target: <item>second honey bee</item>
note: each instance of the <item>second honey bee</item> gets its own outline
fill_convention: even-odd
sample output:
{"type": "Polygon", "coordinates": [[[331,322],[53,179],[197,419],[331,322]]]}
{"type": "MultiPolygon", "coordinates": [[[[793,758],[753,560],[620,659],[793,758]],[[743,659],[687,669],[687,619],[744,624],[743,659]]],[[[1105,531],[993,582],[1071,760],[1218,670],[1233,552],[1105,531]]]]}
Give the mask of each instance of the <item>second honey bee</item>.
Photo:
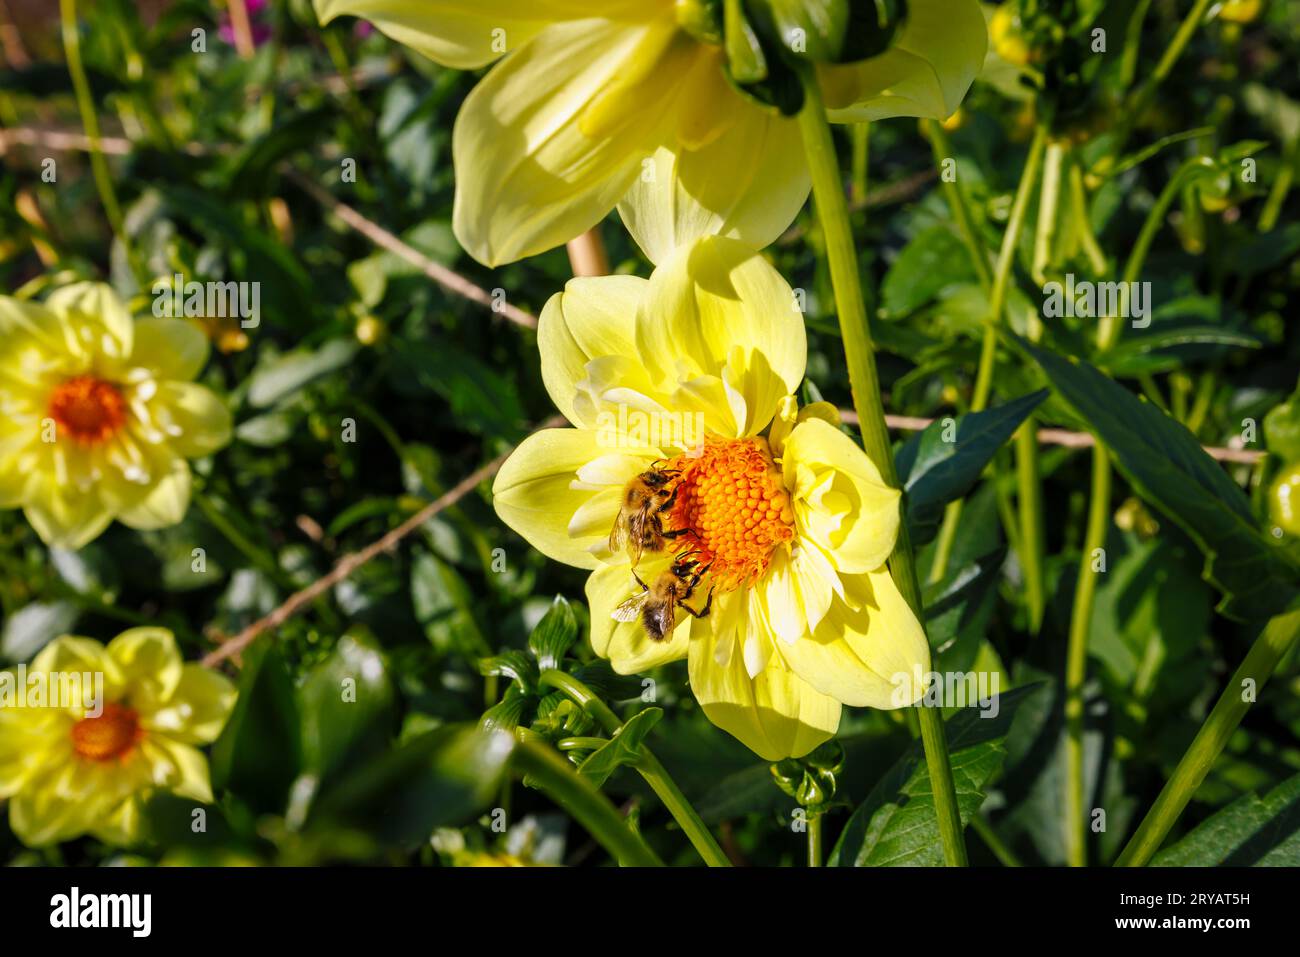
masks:
{"type": "Polygon", "coordinates": [[[676,502],[677,486],[675,480],[681,473],[676,470],[661,469],[653,466],[634,477],[624,488],[623,501],[608,540],[610,551],[616,554],[625,548],[635,567],[644,551],[658,552],[664,550],[666,541],[682,534],[687,530],[664,530],[662,517],[676,502]]]}
{"type": "Polygon", "coordinates": [[[664,641],[674,628],[676,623],[676,609],[680,607],[698,619],[709,615],[713,594],[711,588],[704,606],[699,612],[687,604],[710,566],[702,564],[692,556],[692,552],[677,557],[670,566],[648,585],[632,572],[642,591],[619,604],[610,616],[616,621],[629,622],[640,616],[647,635],[654,641],[664,641]]]}

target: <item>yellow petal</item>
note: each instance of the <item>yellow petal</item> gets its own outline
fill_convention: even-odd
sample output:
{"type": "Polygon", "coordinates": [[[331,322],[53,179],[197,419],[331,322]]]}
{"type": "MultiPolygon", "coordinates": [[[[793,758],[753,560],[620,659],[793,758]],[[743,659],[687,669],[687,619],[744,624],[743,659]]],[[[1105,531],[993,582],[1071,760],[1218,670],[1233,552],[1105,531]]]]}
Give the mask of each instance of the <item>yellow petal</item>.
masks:
{"type": "Polygon", "coordinates": [[[781,398],[794,391],[803,377],[806,360],[806,335],[801,311],[792,289],[764,258],[745,244],[722,237],[709,237],[674,252],[652,273],[648,297],[637,323],[638,350],[652,375],[663,381],[665,391],[680,390],[677,406],[702,408],[710,418],[710,429],[729,438],[758,434],[772,420],[781,398]],[[738,402],[723,394],[733,390],[738,402]],[[717,396],[709,401],[707,387],[717,396]]]}
{"type": "Polygon", "coordinates": [[[912,705],[923,693],[923,684],[919,679],[930,667],[929,649],[921,626],[899,592],[888,571],[883,569],[866,574],[856,585],[869,596],[861,608],[853,612],[844,601],[836,600],[815,632],[789,644],[779,643],[776,649],[794,672],[823,694],[827,694],[847,705],[889,709],[912,705]]]}
{"type": "Polygon", "coordinates": [[[132,364],[149,370],[161,378],[188,381],[194,379],[206,363],[209,351],[209,340],[195,323],[177,319],[157,318],[145,318],[135,324],[134,347],[131,357],[132,364]]]}
{"type": "MultiPolygon", "coordinates": [[[[593,569],[599,563],[592,550],[597,549],[607,540],[617,514],[618,499],[605,498],[609,503],[608,522],[603,524],[598,517],[590,517],[582,524],[592,530],[573,538],[570,534],[570,523],[574,515],[603,488],[601,484],[579,481],[579,470],[609,454],[609,450],[599,446],[595,433],[574,429],[547,429],[531,435],[512,453],[496,476],[493,486],[493,505],[501,519],[535,548],[552,559],[581,568],[593,569]]],[[[610,487],[626,483],[638,470],[638,460],[628,457],[622,473],[598,476],[610,487]]]]}
{"type": "Polygon", "coordinates": [[[146,730],[160,733],[173,740],[193,745],[210,743],[218,738],[237,700],[237,691],[233,683],[219,672],[194,664],[184,664],[179,681],[172,696],[152,710],[141,710],[141,721],[146,730]]]}
{"type": "Polygon", "coordinates": [[[66,745],[75,719],[67,713],[49,708],[0,708],[0,801],[19,792],[32,777],[41,773],[66,745]]]}
{"type": "Polygon", "coordinates": [[[899,116],[925,117],[941,121],[954,113],[983,65],[987,46],[987,31],[979,3],[974,0],[909,0],[907,21],[896,44],[880,56],[857,63],[817,67],[824,88],[830,119],[839,122],[871,121],[899,116]]]}
{"type": "MultiPolygon", "coordinates": [[[[618,206],[623,221],[647,257],[656,264],[666,261],[674,250],[704,236],[716,234],[735,238],[758,250],[769,245],[789,227],[808,197],[810,182],[796,121],[760,110],[727,88],[726,116],[732,120],[717,138],[692,150],[678,142],[660,147],[654,154],[653,166],[636,180],[618,206]]],[[[680,99],[689,104],[692,95],[689,90],[680,99]]]]}
{"type": "Polygon", "coordinates": [[[183,459],[174,458],[168,472],[161,477],[141,499],[119,513],[117,517],[125,525],[140,530],[155,530],[179,524],[184,518],[190,503],[192,480],[191,470],[183,459]]]}
{"type": "Polygon", "coordinates": [[[841,706],[835,699],[820,693],[788,669],[780,654],[770,654],[761,670],[751,678],[745,654],[734,653],[719,655],[720,645],[737,639],[742,633],[719,637],[707,621],[694,623],[688,659],[690,681],[693,693],[712,722],[735,737],[766,761],[802,756],[834,735],[839,725],[841,706]]]}
{"type": "Polygon", "coordinates": [[[457,180],[452,224],[462,246],[480,262],[493,266],[542,252],[575,237],[600,221],[625,193],[658,142],[672,98],[664,95],[662,78],[637,99],[635,110],[621,109],[619,124],[592,124],[601,135],[589,136],[582,129],[585,114],[634,62],[644,40],[663,25],[589,20],[549,26],[532,42],[495,67],[465,100],[454,127],[453,148],[457,180]]]}
{"type": "MultiPolygon", "coordinates": [[[[623,674],[636,674],[687,656],[691,630],[691,616],[679,610],[677,614],[678,625],[671,636],[662,642],[649,639],[639,618],[629,622],[617,622],[611,616],[616,606],[643,591],[634,578],[629,564],[599,566],[588,578],[586,589],[591,621],[591,645],[597,654],[610,660],[616,672],[623,674]]],[[[668,566],[670,559],[665,556],[646,557],[641,560],[636,572],[647,585],[668,566]]],[[[703,596],[695,607],[703,608],[703,596]]]]}
{"type": "Polygon", "coordinates": [[[113,515],[93,492],[83,492],[59,485],[52,475],[39,475],[29,482],[25,497],[24,514],[29,523],[47,546],[78,550],[99,536],[112,521],[113,515]]]}
{"type": "Polygon", "coordinates": [[[97,352],[109,357],[122,358],[131,355],[134,338],[134,325],[130,312],[112,288],[102,283],[80,282],[58,289],[47,298],[46,306],[63,320],[73,335],[78,337],[93,336],[97,338],[93,344],[83,343],[91,353],[97,352]]]}
{"type": "Polygon", "coordinates": [[[182,660],[172,632],[164,628],[138,627],[122,632],[107,645],[107,655],[112,659],[127,689],[133,707],[142,710],[151,710],[170,699],[175,693],[182,676],[182,660]]]}
{"type": "Polygon", "coordinates": [[[781,464],[786,488],[791,491],[799,537],[813,541],[827,552],[838,571],[852,573],[872,571],[883,565],[892,550],[898,533],[900,492],[885,485],[876,466],[854,442],[822,418],[809,418],[796,426],[785,441],[781,464]]]}
{"type": "Polygon", "coordinates": [[[22,791],[10,800],[10,826],[19,840],[31,847],[41,847],[72,839],[105,826],[108,832],[115,812],[138,789],[148,785],[147,770],[138,756],[125,765],[113,765],[75,760],[69,750],[67,760],[31,781],[22,791]]]}
{"type": "Polygon", "coordinates": [[[168,444],[178,454],[190,459],[211,454],[229,444],[231,436],[231,415],[225,404],[214,392],[197,383],[178,381],[168,381],[159,384],[157,395],[151,404],[151,409],[165,430],[168,444]]]}
{"type": "Polygon", "coordinates": [[[563,291],[551,297],[539,316],[538,342],[543,380],[554,404],[573,424],[580,424],[573,407],[579,384],[587,377],[587,363],[594,359],[607,356],[632,356],[635,352],[635,318],[648,286],[647,280],[626,275],[571,279],[563,291]]]}
{"type": "Polygon", "coordinates": [[[149,735],[141,745],[142,758],[148,762],[153,785],[180,796],[204,803],[211,803],[213,799],[207,760],[199,750],[189,745],[173,741],[162,735],[149,735]]]}

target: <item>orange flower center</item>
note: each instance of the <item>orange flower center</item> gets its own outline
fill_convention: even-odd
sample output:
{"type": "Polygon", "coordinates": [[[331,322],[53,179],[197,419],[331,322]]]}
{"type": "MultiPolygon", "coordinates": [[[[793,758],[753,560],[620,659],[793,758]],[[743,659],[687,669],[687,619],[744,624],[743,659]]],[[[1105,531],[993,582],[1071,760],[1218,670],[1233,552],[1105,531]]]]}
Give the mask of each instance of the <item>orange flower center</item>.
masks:
{"type": "Polygon", "coordinates": [[[51,418],[76,441],[83,444],[99,444],[111,438],[124,424],[127,412],[125,399],[114,385],[90,375],[83,375],[66,380],[54,389],[49,402],[48,410],[51,418]]]}
{"type": "Polygon", "coordinates": [[[74,748],[77,754],[89,760],[101,762],[110,761],[124,756],[132,750],[142,736],[137,713],[132,709],[116,704],[105,704],[101,716],[82,719],[73,726],[72,737],[74,748]]]}
{"type": "Polygon", "coordinates": [[[680,471],[676,499],[666,524],[669,530],[688,529],[674,541],[679,551],[697,551],[700,563],[711,566],[713,587],[721,593],[750,585],[766,571],[775,547],[794,538],[793,511],[765,442],[759,439],[707,440],[699,456],[680,455],[663,467],[680,471]]]}

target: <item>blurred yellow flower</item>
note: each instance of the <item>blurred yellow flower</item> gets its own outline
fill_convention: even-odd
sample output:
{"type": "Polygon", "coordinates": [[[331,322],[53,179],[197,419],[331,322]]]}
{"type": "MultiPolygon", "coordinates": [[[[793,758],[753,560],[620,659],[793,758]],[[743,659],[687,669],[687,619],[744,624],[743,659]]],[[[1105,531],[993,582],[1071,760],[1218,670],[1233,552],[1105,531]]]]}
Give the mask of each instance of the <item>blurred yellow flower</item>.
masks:
{"type": "Polygon", "coordinates": [[[539,320],[543,380],[553,401],[574,427],[541,431],[520,444],[494,481],[494,505],[501,518],[546,556],[593,571],[587,583],[593,648],[621,673],[633,673],[687,657],[692,690],[710,719],[767,760],[803,755],[836,733],[843,705],[891,708],[913,704],[923,691],[914,677],[929,670],[929,650],[922,630],[885,568],[900,522],[899,493],[885,485],[875,464],[836,427],[836,409],[823,402],[798,410],[793,395],[805,372],[806,333],[797,295],[763,258],[735,240],[712,236],[677,251],[646,280],[624,276],[576,279],[549,301],[539,320]],[[615,621],[614,609],[641,591],[625,553],[611,554],[609,539],[629,481],[655,464],[678,473],[674,504],[662,514],[671,549],[643,554],[635,573],[648,584],[669,567],[674,554],[690,555],[708,568],[690,604],[698,613],[712,592],[711,612],[699,619],[678,609],[665,641],[652,640],[639,620],[615,621]]]}
{"type": "Polygon", "coordinates": [[[0,697],[0,799],[8,798],[10,826],[20,841],[35,848],[90,834],[115,845],[129,845],[140,839],[142,802],[155,791],[167,791],[205,804],[213,801],[207,760],[197,747],[217,739],[237,699],[235,687],[223,675],[195,664],[183,664],[172,633],[162,628],[135,628],[122,633],[106,647],[92,639],[64,636],[42,649],[26,672],[25,686],[47,688],[41,707],[10,695],[0,697]],[[58,695],[71,675],[87,676],[80,695],[58,695]],[[101,697],[83,693],[94,685],[101,697]]]}
{"type": "MultiPolygon", "coordinates": [[[[809,179],[796,122],[737,93],[725,76],[723,46],[698,39],[701,4],[669,0],[366,0],[313,0],[322,23],[348,13],[368,20],[390,37],[449,67],[474,70],[504,57],[466,98],[452,137],[457,183],[453,227],[464,249],[488,266],[513,261],[564,243],[598,223],[615,205],[642,249],[656,263],[696,237],[715,233],[739,238],[760,249],[789,227],[808,195],[809,179]]],[[[878,57],[846,65],[818,65],[831,119],[842,123],[910,115],[941,120],[953,114],[983,63],[988,35],[977,0],[908,0],[909,16],[894,46],[878,57]]]]}
{"type": "Polygon", "coordinates": [[[115,518],[136,529],[154,529],[179,523],[189,506],[192,475],[186,460],[210,454],[229,443],[231,428],[230,412],[214,393],[192,381],[206,363],[209,345],[199,326],[183,320],[151,318],[134,321],[115,292],[103,284],[81,283],[57,290],[43,305],[0,296],[0,508],[23,508],[28,521],[48,545],[76,549],[96,538],[115,518]]]}

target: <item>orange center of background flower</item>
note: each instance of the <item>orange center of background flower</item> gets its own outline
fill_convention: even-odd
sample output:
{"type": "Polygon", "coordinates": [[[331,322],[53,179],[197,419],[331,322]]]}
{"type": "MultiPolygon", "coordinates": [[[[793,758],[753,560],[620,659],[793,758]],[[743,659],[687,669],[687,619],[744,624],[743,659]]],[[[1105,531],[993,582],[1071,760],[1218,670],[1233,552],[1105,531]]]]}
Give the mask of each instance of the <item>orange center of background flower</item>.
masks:
{"type": "Polygon", "coordinates": [[[116,704],[105,704],[101,716],[81,719],[73,726],[72,737],[74,748],[78,755],[91,761],[108,761],[124,756],[132,750],[142,736],[137,713],[132,709],[116,704]]]}
{"type": "Polygon", "coordinates": [[[764,442],[756,439],[707,440],[700,456],[680,455],[663,468],[681,470],[676,498],[665,525],[669,530],[689,529],[674,541],[678,552],[697,550],[700,563],[711,564],[712,585],[720,593],[751,585],[766,571],[775,547],[794,538],[793,515],[788,497],[764,442]]]}
{"type": "Polygon", "coordinates": [[[77,442],[84,444],[99,444],[112,437],[124,424],[127,412],[125,399],[115,386],[93,376],[85,375],[68,379],[55,388],[50,398],[48,409],[50,417],[77,442]]]}

